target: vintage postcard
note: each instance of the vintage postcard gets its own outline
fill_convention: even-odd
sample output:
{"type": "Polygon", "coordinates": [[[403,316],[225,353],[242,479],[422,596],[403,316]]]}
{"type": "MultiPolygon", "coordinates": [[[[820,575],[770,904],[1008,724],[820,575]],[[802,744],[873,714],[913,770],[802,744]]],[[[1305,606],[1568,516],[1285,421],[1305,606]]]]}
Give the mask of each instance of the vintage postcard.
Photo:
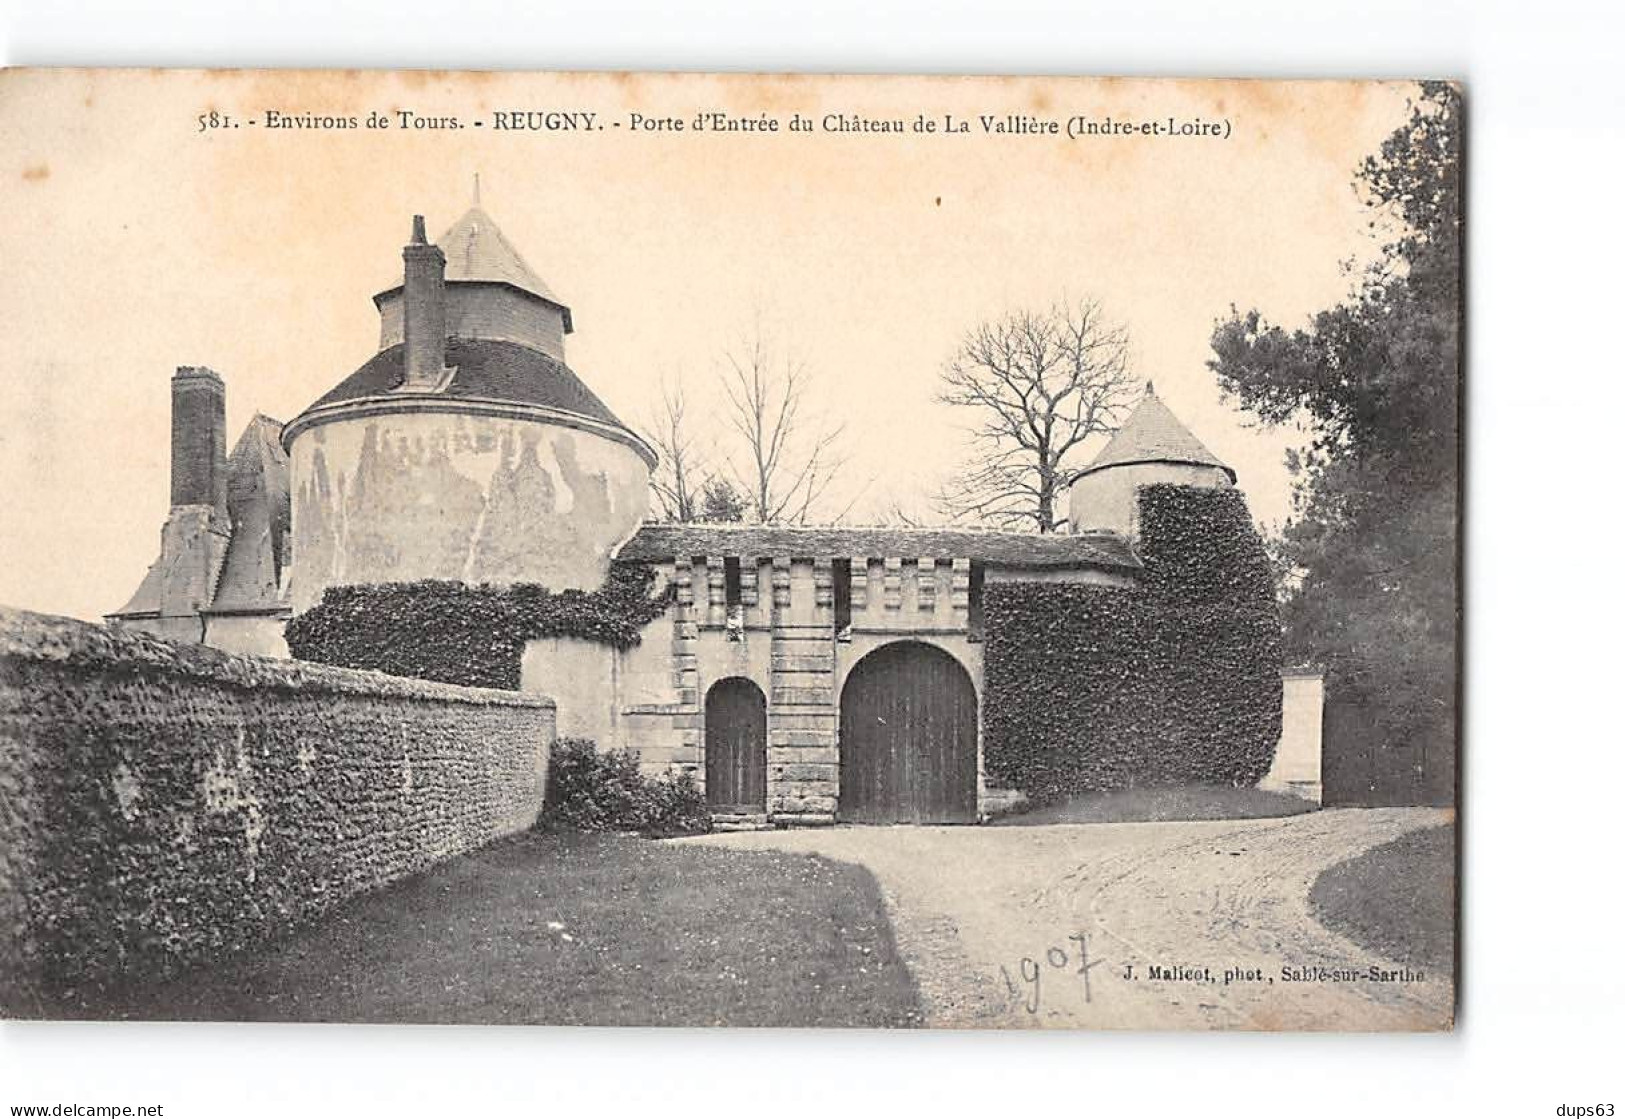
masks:
{"type": "Polygon", "coordinates": [[[11,1018],[718,1026],[1404,1031],[1451,1029],[1456,1005],[1462,90],[1450,82],[375,72],[19,70],[0,73],[1,467],[8,497],[0,565],[0,1007],[11,1018]]]}

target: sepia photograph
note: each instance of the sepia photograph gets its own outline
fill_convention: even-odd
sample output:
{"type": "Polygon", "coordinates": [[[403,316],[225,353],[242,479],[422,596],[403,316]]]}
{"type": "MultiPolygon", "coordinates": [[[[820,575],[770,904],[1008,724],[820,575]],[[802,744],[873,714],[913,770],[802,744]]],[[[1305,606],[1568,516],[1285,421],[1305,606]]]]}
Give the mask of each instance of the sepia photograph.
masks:
{"type": "Polygon", "coordinates": [[[0,1010],[11,1019],[608,1026],[1447,1032],[1457,1009],[1463,87],[1447,82],[44,69],[0,72],[2,326],[8,340],[0,460],[10,496],[0,569],[0,1010]]]}

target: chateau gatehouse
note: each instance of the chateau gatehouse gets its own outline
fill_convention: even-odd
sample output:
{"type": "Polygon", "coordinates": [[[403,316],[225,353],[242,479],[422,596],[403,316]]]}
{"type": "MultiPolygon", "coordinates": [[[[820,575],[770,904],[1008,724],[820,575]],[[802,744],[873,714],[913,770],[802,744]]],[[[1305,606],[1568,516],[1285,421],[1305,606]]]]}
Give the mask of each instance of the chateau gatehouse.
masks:
{"type": "Polygon", "coordinates": [[[1071,489],[1068,532],[1048,535],[975,530],[651,523],[647,518],[653,451],[566,365],[565,340],[576,328],[570,311],[477,204],[432,244],[419,217],[403,250],[403,281],[372,297],[380,322],[379,351],[286,425],[258,416],[226,456],[223,379],[208,370],[185,366],[173,376],[172,507],[157,560],[114,622],[240,652],[287,656],[282,630],[289,618],[314,607],[328,588],[421,581],[598,589],[615,563],[646,567],[671,603],[628,649],[573,636],[532,640],[523,648],[519,686],[555,698],[559,733],[636,751],[647,771],[686,770],[702,783],[718,819],[736,823],[971,822],[1012,796],[985,776],[983,593],[1001,583],[1058,583],[1130,590],[1142,582],[1137,496],[1148,484],[1229,490],[1236,479],[1151,392],[1071,489]]]}

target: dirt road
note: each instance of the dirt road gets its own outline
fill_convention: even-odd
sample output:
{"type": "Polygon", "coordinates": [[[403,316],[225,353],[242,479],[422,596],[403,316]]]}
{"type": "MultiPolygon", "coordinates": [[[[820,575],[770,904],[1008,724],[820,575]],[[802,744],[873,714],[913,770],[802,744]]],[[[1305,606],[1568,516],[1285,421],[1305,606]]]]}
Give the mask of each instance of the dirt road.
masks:
{"type": "Polygon", "coordinates": [[[1421,974],[1381,960],[1315,922],[1308,909],[1308,890],[1322,869],[1407,832],[1447,821],[1445,812],[1426,809],[1329,810],[1286,819],[1000,828],[952,827],[847,828],[715,835],[683,841],[817,853],[869,867],[884,889],[899,941],[926,998],[929,1025],[947,1027],[1086,1027],[1136,1029],[1271,1028],[1353,1030],[1444,1029],[1452,1018],[1452,976],[1443,972],[1421,974]]]}

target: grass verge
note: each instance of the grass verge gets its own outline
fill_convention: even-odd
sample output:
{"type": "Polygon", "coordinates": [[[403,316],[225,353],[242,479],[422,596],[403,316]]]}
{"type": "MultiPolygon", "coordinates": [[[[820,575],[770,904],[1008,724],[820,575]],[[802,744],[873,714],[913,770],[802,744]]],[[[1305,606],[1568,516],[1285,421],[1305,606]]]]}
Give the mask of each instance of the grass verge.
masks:
{"type": "Polygon", "coordinates": [[[1045,805],[995,818],[990,823],[1001,826],[1241,819],[1290,816],[1314,810],[1316,805],[1296,796],[1250,788],[1223,786],[1181,786],[1177,787],[1128,789],[1088,794],[1056,804],[1045,805]]]}
{"type": "Polygon", "coordinates": [[[1412,832],[1325,870],[1314,883],[1310,896],[1311,909],[1322,924],[1387,959],[1423,969],[1448,969],[1453,965],[1455,934],[1455,827],[1448,825],[1412,832]]]}
{"type": "Polygon", "coordinates": [[[174,978],[120,992],[105,1005],[78,1006],[75,1017],[205,1020],[695,1026],[902,1026],[920,1022],[918,992],[897,951],[874,879],[861,868],[804,855],[665,845],[626,836],[519,835],[347,904],[327,919],[284,940],[174,978]]]}

